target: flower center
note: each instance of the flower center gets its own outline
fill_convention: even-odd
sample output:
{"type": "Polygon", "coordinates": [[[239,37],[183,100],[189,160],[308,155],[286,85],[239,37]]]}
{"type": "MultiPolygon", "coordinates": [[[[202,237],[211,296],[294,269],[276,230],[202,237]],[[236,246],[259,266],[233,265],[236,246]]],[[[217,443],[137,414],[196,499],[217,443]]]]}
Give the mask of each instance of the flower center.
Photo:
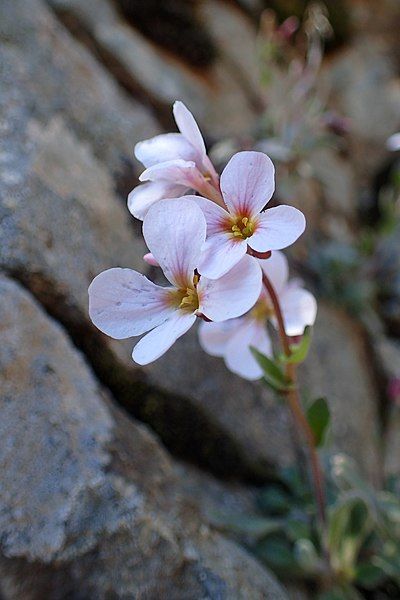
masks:
{"type": "Polygon", "coordinates": [[[185,288],[172,291],[172,305],[186,312],[193,313],[199,309],[199,299],[197,291],[197,286],[199,279],[199,275],[195,274],[193,278],[193,286],[189,286],[185,288]]]}
{"type": "Polygon", "coordinates": [[[239,216],[241,217],[237,217],[231,221],[232,225],[231,224],[231,229],[234,237],[240,239],[246,239],[251,236],[254,232],[255,227],[255,223],[245,216],[243,217],[239,216]]]}
{"type": "Polygon", "coordinates": [[[181,300],[179,306],[180,309],[191,313],[196,311],[199,307],[199,302],[198,295],[196,289],[190,288],[189,287],[184,290],[178,290],[182,293],[181,300]]]}
{"type": "Polygon", "coordinates": [[[250,316],[258,321],[264,322],[274,316],[274,310],[272,305],[268,302],[266,298],[260,298],[255,305],[251,311],[250,316]]]}

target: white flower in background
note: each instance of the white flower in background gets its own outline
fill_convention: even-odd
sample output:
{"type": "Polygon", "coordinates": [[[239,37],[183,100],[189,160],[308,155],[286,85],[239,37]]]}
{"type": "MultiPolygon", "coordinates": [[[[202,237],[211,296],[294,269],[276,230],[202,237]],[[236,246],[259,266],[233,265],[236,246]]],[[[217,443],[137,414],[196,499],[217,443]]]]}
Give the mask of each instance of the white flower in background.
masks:
{"type": "Polygon", "coordinates": [[[215,281],[198,275],[196,271],[202,248],[206,238],[206,222],[202,212],[196,204],[187,199],[177,198],[155,204],[149,210],[143,222],[143,235],[155,261],[162,269],[171,286],[163,287],[154,284],[141,274],[130,269],[114,268],[102,272],[94,279],[89,288],[89,314],[94,324],[103,332],[117,340],[148,333],[135,345],[132,357],[139,364],[148,364],[163,355],[193,324],[199,315],[217,322],[240,316],[249,310],[256,302],[261,290],[261,269],[256,259],[246,255],[227,275],[215,281]]]}
{"type": "Polygon", "coordinates": [[[139,219],[143,219],[150,206],[161,199],[178,197],[184,195],[188,190],[193,189],[208,197],[219,196],[219,178],[207,154],[203,138],[198,126],[192,114],[181,101],[175,101],[173,108],[173,114],[180,133],[172,133],[162,134],[135,144],[135,156],[147,168],[138,179],[149,182],[136,187],[128,196],[128,208],[132,215],[139,219]]]}
{"type": "Polygon", "coordinates": [[[387,139],[386,144],[387,148],[392,151],[399,151],[400,149],[400,132],[394,134],[387,139]]]}
{"type": "Polygon", "coordinates": [[[198,268],[200,273],[212,279],[217,278],[229,271],[250,249],[258,253],[285,248],[295,242],[305,229],[305,217],[297,208],[284,205],[261,211],[271,198],[275,189],[274,176],[274,167],[268,156],[259,152],[244,151],[234,155],[222,173],[220,181],[222,195],[225,203],[225,209],[210,200],[197,196],[190,196],[203,210],[207,223],[207,238],[198,268]]]}
{"type": "MultiPolygon", "coordinates": [[[[273,308],[267,291],[263,289],[255,306],[244,316],[221,323],[201,323],[199,331],[200,344],[207,353],[214,356],[223,357],[228,369],[246,379],[255,380],[262,377],[263,372],[250,351],[251,346],[268,356],[272,356],[272,345],[266,327],[268,319],[277,329],[277,324],[273,308]]],[[[316,317],[317,309],[317,304],[313,295],[302,287],[301,283],[297,280],[288,280],[288,265],[286,257],[280,251],[274,251],[269,259],[259,261],[262,269],[271,281],[280,302],[286,333],[290,336],[300,336],[307,325],[313,325],[316,317]]]]}

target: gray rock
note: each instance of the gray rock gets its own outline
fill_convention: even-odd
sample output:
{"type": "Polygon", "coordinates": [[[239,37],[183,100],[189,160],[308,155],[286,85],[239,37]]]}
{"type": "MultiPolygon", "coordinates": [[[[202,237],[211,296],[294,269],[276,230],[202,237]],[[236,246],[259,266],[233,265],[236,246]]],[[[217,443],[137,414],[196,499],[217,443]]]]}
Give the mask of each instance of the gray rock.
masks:
{"type": "Polygon", "coordinates": [[[350,222],[355,220],[358,204],[358,198],[355,177],[351,166],[348,161],[339,156],[332,148],[319,148],[317,152],[313,153],[310,159],[313,175],[321,184],[324,199],[330,212],[335,215],[344,215],[350,222]]]}
{"type": "Polygon", "coordinates": [[[174,100],[179,99],[184,101],[210,134],[215,136],[246,133],[253,124],[254,115],[249,102],[240,84],[227,71],[224,65],[219,61],[200,75],[150,42],[141,34],[121,18],[112,2],[108,0],[89,0],[83,3],[78,0],[47,0],[59,13],[71,15],[80,23],[83,30],[88,32],[98,46],[126,69],[132,79],[148,96],[150,100],[170,105],[174,100]]]}
{"type": "Polygon", "coordinates": [[[359,35],[351,46],[336,57],[326,70],[326,75],[332,89],[332,97],[339,111],[350,119],[349,153],[361,185],[370,185],[374,174],[388,156],[385,145],[386,138],[393,133],[400,122],[400,91],[396,82],[396,69],[388,51],[388,47],[380,38],[371,36],[367,37],[359,35]]]}
{"type": "Polygon", "coordinates": [[[6,600],[81,598],[222,598],[263,598],[283,600],[286,596],[271,575],[243,550],[210,529],[202,519],[198,500],[186,494],[190,471],[185,472],[185,482],[158,441],[145,428],[130,420],[114,407],[94,379],[83,358],[72,346],[61,327],[50,319],[28,293],[10,279],[0,275],[2,339],[0,350],[1,391],[0,398],[2,444],[0,451],[2,478],[0,489],[0,516],[1,546],[0,565],[2,597],[6,600]]]}
{"type": "Polygon", "coordinates": [[[209,356],[200,349],[194,327],[190,332],[178,340],[170,350],[157,361],[144,368],[150,379],[172,393],[180,391],[189,397],[214,419],[238,441],[248,460],[258,466],[261,473],[274,465],[286,466],[292,462],[294,457],[292,443],[290,421],[286,409],[280,405],[260,383],[251,383],[229,372],[222,359],[209,356]]]}
{"type": "MultiPolygon", "coordinates": [[[[232,382],[222,366],[208,388],[189,396],[184,395],[191,386],[168,388],[162,362],[157,376],[148,370],[149,376],[144,382],[144,372],[135,367],[130,357],[132,342],[115,342],[99,333],[90,323],[87,312],[87,288],[92,278],[104,269],[114,266],[131,267],[145,272],[147,266],[141,259],[146,250],[143,240],[135,234],[128,211],[119,202],[112,190],[113,184],[108,171],[93,154],[92,147],[79,141],[69,126],[69,119],[60,115],[50,116],[46,124],[31,116],[30,107],[41,102],[38,90],[31,91],[25,87],[25,69],[18,52],[8,47],[3,53],[0,105],[1,117],[5,125],[0,143],[1,162],[0,241],[2,249],[0,265],[28,286],[52,314],[64,324],[91,359],[97,372],[123,403],[139,417],[152,425],[174,451],[205,462],[216,471],[254,477],[266,476],[271,463],[255,451],[251,426],[259,420],[251,415],[247,426],[243,427],[241,414],[247,402],[258,405],[267,400],[242,382],[232,382]],[[235,417],[231,417],[228,408],[236,394],[235,386],[240,386],[239,407],[235,417]],[[222,412],[218,395],[227,399],[222,412]]],[[[275,436],[276,424],[271,429],[271,446],[276,449],[267,454],[267,459],[281,454],[279,437],[275,436]]],[[[197,381],[201,380],[206,359],[196,344],[194,348],[198,355],[197,381]]],[[[264,411],[261,407],[262,425],[269,426],[271,414],[277,412],[273,406],[264,411]]],[[[182,355],[174,367],[178,372],[185,363],[185,349],[180,346],[182,355]]],[[[265,439],[259,424],[259,439],[265,439]]],[[[176,354],[171,354],[171,359],[176,361],[176,354]]],[[[167,373],[168,380],[176,378],[167,373]]]]}
{"type": "Polygon", "coordinates": [[[400,476],[400,396],[398,391],[396,398],[390,388],[394,385],[400,389],[400,341],[382,336],[375,338],[376,357],[381,367],[387,394],[387,402],[385,418],[385,424],[386,426],[384,440],[385,447],[384,466],[385,476],[393,475],[400,476]]]}
{"type": "Polygon", "coordinates": [[[235,5],[214,0],[203,0],[199,5],[199,12],[202,19],[214,38],[224,60],[226,67],[248,95],[251,101],[260,101],[260,67],[258,58],[259,52],[257,46],[257,31],[252,21],[235,5]]]}
{"type": "MultiPolygon", "coordinates": [[[[133,179],[133,147],[137,141],[159,133],[159,126],[148,111],[131,97],[127,96],[107,72],[83,46],[73,39],[41,0],[33,0],[28,4],[22,0],[2,0],[2,16],[0,24],[0,41],[15,57],[14,67],[19,77],[23,92],[30,99],[29,110],[32,117],[45,125],[52,116],[61,116],[69,130],[73,131],[78,138],[91,144],[96,157],[103,161],[112,173],[120,177],[131,170],[133,179]]],[[[2,70],[7,69],[7,60],[2,66],[2,70]]]]}
{"type": "Polygon", "coordinates": [[[366,339],[360,327],[349,316],[320,303],[317,319],[313,331],[313,338],[310,354],[299,373],[305,391],[313,398],[323,396],[327,398],[332,412],[333,445],[335,449],[346,453],[353,457],[372,482],[379,483],[381,474],[381,451],[380,424],[378,411],[379,393],[373,373],[366,346],[366,339]]]}

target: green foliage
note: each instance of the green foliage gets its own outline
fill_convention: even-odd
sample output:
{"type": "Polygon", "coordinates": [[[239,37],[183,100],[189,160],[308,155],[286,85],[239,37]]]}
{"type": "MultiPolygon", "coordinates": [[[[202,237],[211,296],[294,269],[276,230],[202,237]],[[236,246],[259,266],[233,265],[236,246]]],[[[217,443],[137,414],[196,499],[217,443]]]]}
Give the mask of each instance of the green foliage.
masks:
{"type": "Polygon", "coordinates": [[[279,357],[279,361],[284,364],[299,364],[303,362],[307,357],[311,343],[312,336],[311,335],[311,327],[307,326],[305,329],[300,342],[297,344],[292,344],[290,348],[291,351],[289,356],[282,354],[279,357]]]}
{"type": "Polygon", "coordinates": [[[330,422],[330,413],[326,398],[318,398],[307,408],[306,416],[309,424],[313,432],[316,446],[318,447],[323,445],[328,427],[330,422]]]}
{"type": "MultiPolygon", "coordinates": [[[[322,536],[315,511],[315,506],[309,485],[300,472],[293,468],[281,470],[280,482],[272,483],[260,492],[257,503],[259,514],[251,518],[234,514],[219,520],[220,526],[238,534],[244,534],[247,546],[281,578],[303,580],[306,585],[312,582],[313,596],[321,600],[359,600],[363,598],[396,599],[400,597],[400,499],[394,493],[399,483],[392,480],[386,491],[376,491],[363,479],[352,461],[343,455],[337,455],[330,458],[327,479],[329,505],[326,535],[322,536]]],[[[317,403],[321,406],[325,404],[319,399],[317,403]]]]}
{"type": "Polygon", "coordinates": [[[288,392],[293,386],[284,373],[280,365],[263,354],[259,352],[256,348],[252,347],[250,349],[253,355],[262,369],[264,373],[263,377],[266,384],[275,392],[288,392]]]}

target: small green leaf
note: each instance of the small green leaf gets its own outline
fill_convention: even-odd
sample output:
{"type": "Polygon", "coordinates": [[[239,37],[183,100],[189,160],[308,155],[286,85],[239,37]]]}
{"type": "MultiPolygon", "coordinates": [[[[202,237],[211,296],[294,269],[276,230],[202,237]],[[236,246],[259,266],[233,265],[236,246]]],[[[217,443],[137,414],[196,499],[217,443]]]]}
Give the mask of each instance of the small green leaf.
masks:
{"type": "Polygon", "coordinates": [[[282,528],[282,524],[280,520],[249,515],[237,514],[224,515],[219,513],[213,515],[213,524],[217,527],[242,535],[248,535],[253,536],[256,538],[262,538],[270,534],[278,531],[282,528]]]}
{"type": "Polygon", "coordinates": [[[369,563],[364,563],[358,565],[356,569],[355,582],[360,586],[366,589],[373,589],[379,586],[386,579],[386,575],[384,571],[379,567],[373,564],[369,563]]]}
{"type": "Polygon", "coordinates": [[[363,600],[363,596],[360,594],[356,588],[350,585],[343,584],[343,585],[334,588],[317,596],[318,600],[363,600]]]}
{"type": "Polygon", "coordinates": [[[372,523],[368,506],[364,500],[353,496],[348,498],[334,506],[329,516],[328,543],[332,560],[339,566],[343,576],[345,573],[349,580],[354,578],[354,570],[360,549],[371,531],[372,523]]]}
{"type": "Polygon", "coordinates": [[[306,521],[298,519],[288,519],[286,522],[286,529],[288,537],[293,541],[299,540],[303,538],[307,538],[311,536],[310,525],[306,521]]]}
{"type": "Polygon", "coordinates": [[[291,507],[290,498],[286,492],[281,487],[270,485],[270,486],[262,490],[258,497],[258,504],[261,510],[266,511],[268,514],[276,516],[284,515],[288,513],[291,507]]]}
{"type": "Polygon", "coordinates": [[[264,372],[264,380],[275,392],[284,392],[293,388],[292,384],[287,378],[280,367],[276,363],[253,347],[250,347],[251,352],[264,372]]]}
{"type": "Polygon", "coordinates": [[[324,443],[325,436],[330,420],[330,413],[326,398],[318,398],[311,404],[307,410],[307,420],[313,432],[316,445],[320,446],[324,443]]]}
{"type": "Polygon", "coordinates": [[[294,553],[297,561],[304,571],[308,573],[312,573],[317,571],[318,567],[320,561],[318,556],[317,551],[313,543],[308,539],[303,538],[296,541],[294,547],[294,553]]]}
{"type": "Polygon", "coordinates": [[[308,354],[311,342],[311,327],[307,326],[304,331],[302,338],[299,344],[295,344],[291,346],[290,350],[291,350],[290,356],[283,358],[284,362],[292,364],[297,364],[303,362],[306,358],[308,354]]]}
{"type": "Polygon", "coordinates": [[[284,536],[272,535],[259,542],[255,549],[256,555],[268,565],[273,570],[278,574],[285,575],[286,577],[302,575],[302,571],[296,560],[290,543],[284,536]]]}

